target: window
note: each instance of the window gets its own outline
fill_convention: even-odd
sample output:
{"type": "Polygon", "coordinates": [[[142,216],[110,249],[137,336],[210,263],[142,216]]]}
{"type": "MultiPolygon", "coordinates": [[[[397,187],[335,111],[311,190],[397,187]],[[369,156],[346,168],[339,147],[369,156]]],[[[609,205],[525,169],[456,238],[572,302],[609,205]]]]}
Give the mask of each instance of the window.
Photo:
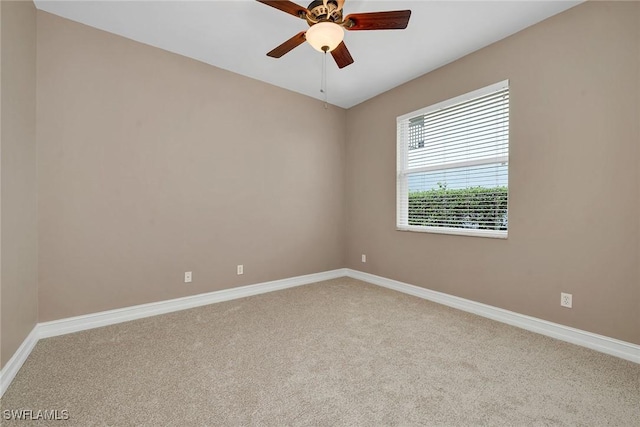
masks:
{"type": "Polygon", "coordinates": [[[397,123],[397,229],[402,230],[506,238],[508,225],[508,159],[509,137],[509,91],[508,80],[399,117],[397,123]]]}

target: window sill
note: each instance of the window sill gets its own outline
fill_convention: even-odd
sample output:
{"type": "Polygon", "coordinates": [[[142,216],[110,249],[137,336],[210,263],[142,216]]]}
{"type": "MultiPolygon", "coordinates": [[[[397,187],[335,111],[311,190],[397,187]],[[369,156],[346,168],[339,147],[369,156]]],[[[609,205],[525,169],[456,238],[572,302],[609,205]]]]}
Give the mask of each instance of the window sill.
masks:
{"type": "Polygon", "coordinates": [[[475,237],[480,237],[500,239],[508,239],[508,231],[483,230],[471,229],[465,229],[442,227],[407,226],[397,226],[396,230],[399,231],[418,232],[425,233],[444,234],[453,235],[475,237]]]}

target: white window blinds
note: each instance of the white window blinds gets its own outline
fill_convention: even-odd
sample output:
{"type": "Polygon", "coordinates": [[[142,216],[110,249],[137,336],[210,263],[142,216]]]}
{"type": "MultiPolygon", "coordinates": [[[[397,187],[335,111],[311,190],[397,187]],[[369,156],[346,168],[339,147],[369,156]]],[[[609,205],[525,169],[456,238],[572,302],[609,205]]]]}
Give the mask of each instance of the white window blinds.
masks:
{"type": "Polygon", "coordinates": [[[423,231],[496,237],[506,237],[508,225],[508,164],[509,142],[509,93],[508,80],[435,105],[398,118],[397,175],[397,227],[403,230],[423,231]]]}

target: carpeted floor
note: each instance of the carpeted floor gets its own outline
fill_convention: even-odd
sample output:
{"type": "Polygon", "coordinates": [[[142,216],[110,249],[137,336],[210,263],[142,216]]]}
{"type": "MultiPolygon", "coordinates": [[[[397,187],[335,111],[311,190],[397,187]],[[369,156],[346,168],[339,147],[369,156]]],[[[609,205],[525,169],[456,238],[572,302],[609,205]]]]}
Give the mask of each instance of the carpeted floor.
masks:
{"type": "MultiPolygon", "coordinates": [[[[54,426],[117,426],[356,425],[527,426],[531,425],[588,426],[640,426],[640,365],[348,278],[344,278],[43,340],[39,342],[1,401],[2,409],[68,410],[69,420],[45,423],[54,426]]],[[[25,426],[33,423],[2,420],[2,426],[25,426]]]]}

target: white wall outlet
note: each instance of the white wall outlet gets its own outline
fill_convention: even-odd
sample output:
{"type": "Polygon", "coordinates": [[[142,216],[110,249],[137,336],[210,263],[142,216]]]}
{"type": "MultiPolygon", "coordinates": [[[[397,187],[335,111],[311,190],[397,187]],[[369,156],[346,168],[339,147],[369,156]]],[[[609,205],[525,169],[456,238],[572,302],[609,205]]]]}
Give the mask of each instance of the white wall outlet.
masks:
{"type": "Polygon", "coordinates": [[[184,273],[184,282],[187,283],[191,283],[192,281],[192,272],[190,271],[184,273]]]}
{"type": "Polygon", "coordinates": [[[572,294],[565,293],[561,293],[561,306],[564,307],[568,308],[572,308],[572,294]]]}
{"type": "Polygon", "coordinates": [[[243,275],[243,265],[237,265],[237,275],[243,275]]]}
{"type": "Polygon", "coordinates": [[[361,257],[361,261],[362,263],[366,263],[366,254],[362,254],[361,257]]]}

